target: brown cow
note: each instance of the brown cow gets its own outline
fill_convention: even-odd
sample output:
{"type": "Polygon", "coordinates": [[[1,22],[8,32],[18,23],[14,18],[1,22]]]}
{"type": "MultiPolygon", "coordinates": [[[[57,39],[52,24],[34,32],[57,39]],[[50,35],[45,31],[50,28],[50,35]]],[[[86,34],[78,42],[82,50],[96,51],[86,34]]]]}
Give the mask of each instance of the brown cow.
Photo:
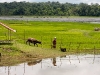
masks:
{"type": "Polygon", "coordinates": [[[30,43],[33,43],[35,47],[36,44],[38,47],[37,43],[41,44],[41,41],[39,41],[34,38],[28,38],[26,42],[26,45],[28,41],[30,46],[30,43]]]}

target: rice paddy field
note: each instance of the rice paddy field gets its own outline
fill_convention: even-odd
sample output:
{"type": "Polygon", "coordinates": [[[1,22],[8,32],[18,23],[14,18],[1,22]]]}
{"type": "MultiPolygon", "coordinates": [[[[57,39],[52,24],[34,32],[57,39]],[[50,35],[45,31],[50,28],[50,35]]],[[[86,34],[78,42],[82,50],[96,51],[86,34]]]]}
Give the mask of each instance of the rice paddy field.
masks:
{"type": "Polygon", "coordinates": [[[32,58],[32,60],[36,60],[44,58],[54,57],[66,55],[71,54],[79,53],[100,54],[100,31],[96,31],[93,29],[98,28],[100,28],[100,23],[84,22],[75,21],[71,22],[67,21],[40,21],[16,20],[12,20],[8,19],[10,20],[0,20],[0,22],[1,22],[12,28],[16,30],[16,32],[11,32],[11,36],[9,37],[8,33],[9,33],[8,29],[7,29],[0,25],[0,41],[3,40],[9,40],[7,39],[11,38],[13,44],[11,45],[0,45],[0,53],[2,54],[2,58],[0,58],[0,65],[13,65],[17,63],[28,61],[32,58]],[[31,37],[34,38],[42,42],[42,45],[38,44],[38,47],[35,47],[32,43],[30,47],[27,43],[26,45],[26,40],[31,37]],[[57,48],[55,49],[51,49],[52,41],[55,36],[57,39],[57,48]],[[65,52],[61,52],[59,47],[66,48],[67,51],[65,52]],[[13,60],[10,60],[11,59],[13,60]]]}
{"type": "MultiPolygon", "coordinates": [[[[100,32],[98,31],[94,31],[95,28],[99,28],[100,26],[100,24],[98,23],[79,22],[57,22],[41,21],[29,21],[13,20],[0,20],[3,23],[16,30],[17,31],[16,33],[12,32],[11,31],[12,35],[11,33],[11,39],[20,43],[25,44],[25,42],[29,37],[36,38],[36,39],[41,41],[42,43],[43,44],[38,46],[44,48],[51,48],[53,38],[56,37],[57,37],[57,48],[58,50],[60,46],[68,49],[69,50],[86,49],[92,49],[97,48],[95,49],[100,49],[100,32]]],[[[8,34],[7,36],[8,30],[1,26],[0,27],[0,39],[4,40],[8,38],[8,34]]]]}

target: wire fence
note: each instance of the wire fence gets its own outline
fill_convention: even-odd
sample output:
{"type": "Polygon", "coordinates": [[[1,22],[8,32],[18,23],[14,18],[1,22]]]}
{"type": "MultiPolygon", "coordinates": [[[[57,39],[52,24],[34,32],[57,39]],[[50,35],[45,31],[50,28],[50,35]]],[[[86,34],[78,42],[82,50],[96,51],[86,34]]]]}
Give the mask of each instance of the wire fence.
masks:
{"type": "MultiPolygon", "coordinates": [[[[98,41],[99,37],[96,39],[94,40],[96,41],[90,41],[92,40],[88,41],[86,40],[82,41],[84,40],[80,41],[80,39],[76,41],[71,40],[71,41],[68,39],[67,40],[65,36],[63,37],[64,36],[60,36],[56,38],[58,39],[57,40],[56,49],[60,49],[60,47],[68,49],[66,50],[68,51],[79,50],[77,51],[82,50],[95,50],[93,49],[99,50],[100,48],[100,43],[99,39],[98,41]]],[[[52,41],[54,37],[55,36],[51,36],[47,35],[49,36],[34,35],[35,38],[36,36],[36,39],[42,42],[42,44],[38,44],[38,47],[45,48],[50,48],[51,50],[52,46],[51,48],[52,44],[52,41]]],[[[21,43],[26,44],[26,40],[28,39],[28,35],[27,37],[26,32],[27,31],[23,30],[22,35],[17,35],[20,33],[15,33],[17,34],[13,33],[10,35],[11,40],[15,40],[21,43]]],[[[7,30],[4,30],[1,34],[0,38],[1,37],[6,37],[4,38],[2,39],[7,39],[8,38],[7,34],[7,30]]],[[[67,38],[71,38],[69,37],[71,36],[68,37],[67,35],[67,38]]],[[[32,43],[31,45],[33,45],[32,43]]]]}

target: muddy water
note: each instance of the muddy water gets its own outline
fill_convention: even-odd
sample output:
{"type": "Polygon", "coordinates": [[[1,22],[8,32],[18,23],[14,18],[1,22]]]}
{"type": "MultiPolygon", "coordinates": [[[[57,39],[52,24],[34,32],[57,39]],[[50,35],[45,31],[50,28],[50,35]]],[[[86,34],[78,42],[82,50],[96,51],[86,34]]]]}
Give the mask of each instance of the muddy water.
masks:
{"type": "Polygon", "coordinates": [[[100,55],[68,55],[63,57],[51,58],[45,59],[34,61],[36,62],[32,61],[28,62],[19,64],[20,65],[10,66],[6,66],[0,67],[0,75],[100,75],[100,55]]]}
{"type": "Polygon", "coordinates": [[[59,22],[57,21],[62,22],[100,22],[100,17],[67,17],[69,18],[65,17],[28,17],[22,16],[24,17],[18,16],[0,16],[0,20],[18,20],[31,21],[54,21],[59,22]]]}

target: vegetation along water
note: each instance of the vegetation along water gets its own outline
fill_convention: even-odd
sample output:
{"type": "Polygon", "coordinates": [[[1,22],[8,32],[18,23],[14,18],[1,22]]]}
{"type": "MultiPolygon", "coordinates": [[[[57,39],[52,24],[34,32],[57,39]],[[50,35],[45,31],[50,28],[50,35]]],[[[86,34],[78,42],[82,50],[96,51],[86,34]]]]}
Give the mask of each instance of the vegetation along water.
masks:
{"type": "MultiPolygon", "coordinates": [[[[76,53],[91,53],[99,54],[100,52],[100,36],[99,31],[95,31],[94,29],[100,27],[100,24],[96,23],[80,22],[59,22],[41,21],[29,21],[11,20],[0,20],[3,23],[16,30],[17,31],[16,33],[12,32],[11,33],[11,39],[13,44],[7,45],[0,45],[0,53],[3,55],[1,56],[2,62],[1,60],[0,65],[10,65],[22,62],[29,61],[31,59],[35,60],[44,58],[53,57],[76,53]],[[30,47],[28,44],[26,44],[27,37],[28,39],[29,37],[36,38],[36,39],[41,41],[42,43],[43,44],[38,44],[38,47],[35,47],[32,43],[30,47]],[[55,36],[57,39],[57,48],[55,49],[51,49],[52,41],[55,36]],[[65,52],[61,52],[59,47],[66,48],[67,51],[65,52]],[[14,62],[10,63],[8,63],[12,61],[14,62]],[[13,60],[8,60],[11,59],[13,60]],[[14,60],[17,59],[19,60],[14,60]]],[[[6,40],[8,37],[8,30],[1,26],[0,27],[0,40],[6,40]]]]}

